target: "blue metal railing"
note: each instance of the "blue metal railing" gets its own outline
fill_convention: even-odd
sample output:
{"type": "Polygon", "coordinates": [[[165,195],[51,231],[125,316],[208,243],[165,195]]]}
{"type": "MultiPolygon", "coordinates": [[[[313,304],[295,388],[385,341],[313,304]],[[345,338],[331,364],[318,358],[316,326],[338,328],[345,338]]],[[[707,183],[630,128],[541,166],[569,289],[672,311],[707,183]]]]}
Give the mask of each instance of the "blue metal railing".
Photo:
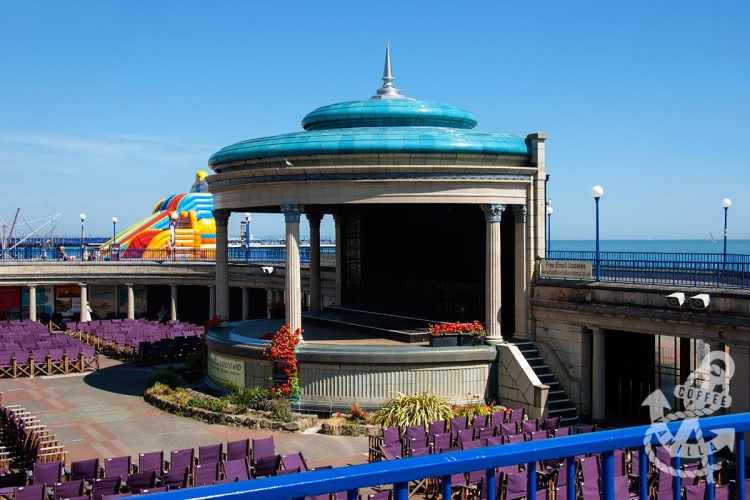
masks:
{"type": "MultiPolygon", "coordinates": [[[[600,281],[631,283],[742,288],[750,287],[750,255],[738,254],[728,254],[725,261],[723,254],[632,252],[601,252],[599,261],[600,281]]],[[[597,266],[595,251],[551,251],[547,260],[590,261],[594,270],[597,266]]],[[[540,274],[540,278],[547,277],[540,274]]]]}
{"type": "MultiPolygon", "coordinates": [[[[658,435],[650,425],[623,429],[483,448],[353,466],[182,490],[153,495],[153,499],[204,499],[240,498],[293,499],[307,496],[346,491],[349,499],[356,498],[357,489],[392,483],[395,500],[407,500],[409,482],[431,477],[441,479],[444,499],[450,499],[451,475],[470,471],[485,470],[488,480],[487,491],[489,500],[496,499],[495,468],[509,465],[526,464],[527,478],[527,498],[536,499],[536,463],[541,460],[565,457],[568,482],[567,498],[575,498],[574,458],[579,455],[602,453],[602,499],[614,500],[614,451],[625,448],[638,448],[640,457],[640,499],[648,499],[647,472],[648,460],[645,449],[646,443],[659,444],[658,435]]],[[[733,432],[735,437],[736,480],[738,485],[745,485],[745,442],[743,432],[750,430],[750,412],[733,415],[705,418],[698,421],[704,439],[733,432]]],[[[681,500],[681,478],[674,475],[673,484],[674,500],[681,500]]],[[[682,422],[676,421],[664,426],[673,436],[677,434],[682,422]]],[[[747,500],[744,488],[738,488],[737,500],[747,500]]],[[[708,487],[708,500],[713,500],[713,489],[708,487]]],[[[679,470],[679,457],[675,457],[673,465],[679,470]]],[[[710,451],[711,447],[706,445],[705,450],[710,451]]]]}
{"type": "MultiPolygon", "coordinates": [[[[83,259],[83,249],[79,246],[65,246],[65,256],[60,252],[59,247],[53,247],[43,251],[40,247],[26,246],[0,252],[0,261],[62,261],[66,259],[70,261],[92,260],[97,261],[200,261],[211,262],[215,261],[215,249],[176,248],[168,252],[164,249],[125,249],[113,256],[109,249],[88,248],[90,259],[83,259]]],[[[228,248],[228,258],[230,262],[248,262],[260,264],[280,264],[285,262],[286,250],[284,246],[274,246],[233,247],[228,248]]],[[[309,263],[310,253],[310,246],[301,246],[300,251],[300,259],[302,263],[309,263]]],[[[321,246],[321,257],[335,256],[335,246],[321,246]]]]}

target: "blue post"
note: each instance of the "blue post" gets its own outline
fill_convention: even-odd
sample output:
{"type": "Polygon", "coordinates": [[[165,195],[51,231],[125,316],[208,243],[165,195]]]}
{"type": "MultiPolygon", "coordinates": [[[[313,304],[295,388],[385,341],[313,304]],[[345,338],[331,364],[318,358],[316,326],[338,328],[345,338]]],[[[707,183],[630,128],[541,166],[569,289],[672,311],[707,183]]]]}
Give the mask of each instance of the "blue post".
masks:
{"type": "Polygon", "coordinates": [[[603,451],[601,455],[602,459],[602,493],[601,500],[614,500],[614,452],[613,450],[603,451]]]}
{"type": "Polygon", "coordinates": [[[348,490],[347,493],[347,500],[358,500],[358,489],[354,489],[352,490],[348,490]]]}
{"type": "Polygon", "coordinates": [[[526,499],[536,499],[536,462],[532,461],[527,463],[527,492],[526,499]]]}
{"type": "Polygon", "coordinates": [[[487,500],[495,500],[496,498],[497,487],[495,473],[495,468],[491,468],[486,470],[485,475],[486,473],[487,495],[487,500]]]}
{"type": "Polygon", "coordinates": [[[643,446],[638,449],[639,464],[639,468],[638,472],[639,476],[639,495],[640,499],[646,500],[649,498],[648,491],[648,456],[643,446]]]}
{"type": "Polygon", "coordinates": [[[408,500],[408,482],[401,482],[393,484],[393,496],[394,500],[408,500]]]}
{"type": "Polygon", "coordinates": [[[567,493],[567,499],[571,499],[571,500],[576,498],[576,470],[575,457],[571,456],[565,459],[565,471],[567,478],[567,483],[566,487],[567,493]]]}
{"type": "Polygon", "coordinates": [[[452,495],[451,494],[452,489],[451,474],[441,476],[442,490],[442,497],[445,499],[450,499],[452,495]]]}
{"type": "Polygon", "coordinates": [[[596,281],[600,281],[600,249],[599,226],[599,197],[595,197],[596,215],[596,281]]]}
{"type": "MultiPolygon", "coordinates": [[[[681,500],[682,496],[681,492],[682,482],[680,474],[675,474],[673,478],[673,500],[681,500]]],[[[673,458],[672,463],[672,467],[677,471],[681,471],[681,458],[678,452],[673,458]]]]}

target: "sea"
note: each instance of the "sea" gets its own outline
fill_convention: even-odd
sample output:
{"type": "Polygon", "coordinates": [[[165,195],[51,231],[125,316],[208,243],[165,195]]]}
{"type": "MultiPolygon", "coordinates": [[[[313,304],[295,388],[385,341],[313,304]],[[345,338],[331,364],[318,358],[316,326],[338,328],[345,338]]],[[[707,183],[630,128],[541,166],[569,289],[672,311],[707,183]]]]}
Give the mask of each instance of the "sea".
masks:
{"type": "MultiPolygon", "coordinates": [[[[718,239],[712,243],[708,238],[704,240],[600,240],[600,252],[652,252],[677,253],[723,253],[723,239],[718,239]]],[[[549,251],[595,251],[595,240],[552,240],[549,245],[549,251]]],[[[727,239],[727,254],[750,255],[750,239],[727,239]]]]}

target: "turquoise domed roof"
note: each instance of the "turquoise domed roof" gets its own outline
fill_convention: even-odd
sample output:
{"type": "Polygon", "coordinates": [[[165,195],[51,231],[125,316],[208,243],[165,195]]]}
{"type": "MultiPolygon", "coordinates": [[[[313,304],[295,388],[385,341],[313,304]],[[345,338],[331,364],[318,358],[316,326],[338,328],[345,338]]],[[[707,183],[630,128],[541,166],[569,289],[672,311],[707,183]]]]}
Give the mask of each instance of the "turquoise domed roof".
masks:
{"type": "Polygon", "coordinates": [[[318,130],[338,128],[361,127],[427,126],[472,129],[478,123],[471,112],[452,105],[403,98],[401,99],[371,99],[338,103],[321,107],[308,114],[302,121],[302,127],[306,130],[318,130]]]}
{"type": "Polygon", "coordinates": [[[531,152],[525,136],[473,131],[477,121],[471,112],[452,105],[417,100],[405,97],[392,84],[389,53],[387,50],[383,85],[371,99],[338,103],[320,107],[304,117],[302,124],[305,131],[247,140],[223,148],[209,158],[209,166],[218,171],[221,165],[237,162],[268,159],[283,159],[302,156],[387,153],[512,155],[529,156],[531,152]]]}

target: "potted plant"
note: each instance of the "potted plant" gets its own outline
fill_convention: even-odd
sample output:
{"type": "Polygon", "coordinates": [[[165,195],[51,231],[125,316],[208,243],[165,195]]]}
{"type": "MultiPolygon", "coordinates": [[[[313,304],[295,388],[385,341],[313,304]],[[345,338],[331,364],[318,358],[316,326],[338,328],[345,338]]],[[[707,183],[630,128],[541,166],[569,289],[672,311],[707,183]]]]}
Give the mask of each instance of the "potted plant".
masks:
{"type": "Polygon", "coordinates": [[[484,341],[484,337],[486,332],[482,324],[476,320],[473,322],[467,322],[443,323],[429,326],[430,342],[430,347],[440,347],[462,345],[481,345],[484,341]]]}

